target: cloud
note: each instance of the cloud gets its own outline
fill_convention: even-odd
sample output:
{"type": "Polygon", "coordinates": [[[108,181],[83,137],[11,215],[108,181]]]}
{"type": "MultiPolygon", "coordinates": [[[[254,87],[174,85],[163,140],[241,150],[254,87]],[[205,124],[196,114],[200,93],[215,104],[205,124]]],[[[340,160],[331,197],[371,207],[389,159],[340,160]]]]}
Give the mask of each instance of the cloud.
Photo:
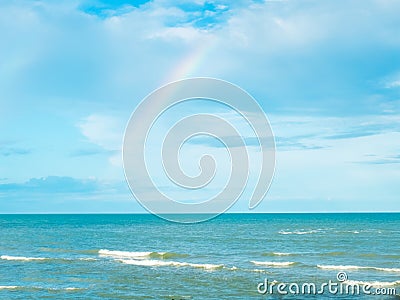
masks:
{"type": "Polygon", "coordinates": [[[82,193],[91,192],[98,190],[99,186],[98,182],[94,180],[80,180],[69,177],[65,177],[49,176],[50,177],[38,178],[33,178],[26,182],[22,183],[16,183],[0,184],[0,192],[20,192],[22,191],[36,193],[34,192],[49,193],[74,193],[78,192],[82,193]]]}
{"type": "Polygon", "coordinates": [[[29,149],[24,148],[6,147],[0,147],[0,155],[5,156],[25,155],[27,155],[33,152],[29,149]]]}
{"type": "Polygon", "coordinates": [[[240,74],[245,70],[251,70],[246,85],[266,100],[264,107],[270,110],[278,107],[305,108],[316,108],[327,115],[357,115],[376,112],[378,102],[387,101],[388,97],[385,91],[375,89],[375,81],[399,68],[400,60],[394,53],[399,49],[400,41],[393,28],[381,20],[392,20],[397,23],[394,11],[399,11],[399,4],[394,2],[364,1],[362,7],[353,1],[344,7],[333,1],[311,2],[306,5],[295,0],[276,3],[269,2],[251,5],[246,9],[242,9],[232,16],[227,26],[223,28],[225,44],[230,46],[231,52],[226,54],[230,57],[242,55],[240,59],[241,65],[229,77],[239,82],[244,79],[240,74]],[[377,58],[375,53],[385,54],[395,59],[377,58]],[[374,100],[369,93],[379,94],[380,100],[374,100]],[[364,12],[366,7],[375,12],[373,16],[364,12]]]}
{"type": "Polygon", "coordinates": [[[109,155],[111,154],[115,154],[116,151],[101,149],[103,148],[79,148],[81,149],[77,149],[71,152],[71,157],[77,157],[88,156],[105,154],[109,155]]]}
{"type": "MultiPolygon", "coordinates": [[[[298,138],[293,138],[275,137],[276,149],[278,151],[303,150],[314,150],[326,148],[325,146],[309,144],[301,142],[298,138]]],[[[260,143],[258,138],[254,137],[248,137],[233,136],[229,137],[223,137],[229,144],[231,148],[236,147],[240,147],[243,141],[246,146],[259,147],[260,143]]],[[[198,136],[200,137],[195,137],[189,140],[189,143],[195,145],[204,145],[209,147],[224,148],[225,146],[223,143],[216,139],[208,137],[202,137],[198,136]]],[[[270,140],[266,139],[266,143],[270,142],[270,140]]]]}
{"type": "Polygon", "coordinates": [[[378,103],[389,101],[385,91],[377,90],[375,82],[400,69],[400,61],[395,54],[399,52],[400,42],[397,32],[399,4],[395,1],[377,1],[367,0],[361,5],[355,1],[343,6],[334,1],[315,1],[306,5],[296,1],[263,1],[217,2],[202,1],[193,4],[179,1],[140,1],[133,5],[123,1],[111,2],[64,2],[53,4],[47,2],[6,5],[2,8],[5,28],[11,28],[14,34],[10,36],[4,28],[6,48],[2,54],[7,65],[2,76],[11,84],[4,86],[4,93],[19,99],[35,95],[44,99],[64,96],[77,103],[83,99],[97,106],[115,99],[120,110],[124,110],[134,98],[137,102],[149,91],[168,81],[190,76],[214,76],[228,79],[245,87],[256,96],[263,106],[275,111],[290,108],[308,110],[314,108],[329,114],[358,114],[375,111],[378,103]],[[27,37],[27,32],[33,38],[23,38],[17,43],[13,42],[15,36],[27,37]],[[18,78],[18,84],[25,89],[17,89],[15,81],[9,78],[18,78]],[[379,100],[372,100],[370,93],[379,94],[379,100]],[[204,49],[197,55],[191,55],[199,49],[204,49]],[[186,66],[182,72],[177,72],[182,66],[186,66]],[[374,11],[373,15],[365,11],[374,11]]]}
{"type": "Polygon", "coordinates": [[[327,146],[319,145],[311,144],[313,143],[308,144],[295,139],[296,138],[287,138],[277,137],[275,138],[276,142],[277,151],[282,151],[303,150],[317,150],[321,149],[330,148],[327,146]]]}
{"type": "Polygon", "coordinates": [[[104,151],[91,149],[87,150],[83,149],[74,154],[87,155],[99,154],[100,152],[104,152],[110,154],[109,160],[112,165],[117,166],[122,166],[121,155],[123,136],[125,126],[119,118],[111,116],[95,114],[92,114],[82,120],[77,125],[81,132],[87,139],[89,142],[101,147],[104,151]]]}
{"type": "Polygon", "coordinates": [[[366,157],[365,160],[359,161],[358,161],[353,162],[357,164],[376,165],[397,164],[399,164],[400,162],[400,155],[387,156],[369,155],[364,156],[366,157]]]}
{"type": "Polygon", "coordinates": [[[101,196],[100,198],[106,197],[112,194],[116,195],[120,194],[124,194],[128,195],[129,193],[125,182],[108,182],[92,178],[82,179],[64,176],[47,176],[49,177],[36,178],[32,178],[25,182],[21,183],[0,183],[0,198],[6,198],[14,196],[25,198],[28,194],[31,197],[39,197],[42,195],[58,195],[69,196],[73,195],[82,197],[83,198],[89,198],[94,195],[101,196]]]}
{"type": "Polygon", "coordinates": [[[18,142],[11,140],[2,140],[4,141],[0,141],[0,156],[8,157],[17,156],[24,156],[32,153],[32,150],[29,148],[24,146],[20,146],[18,142]]]}
{"type": "Polygon", "coordinates": [[[115,150],[120,149],[122,142],[123,126],[117,118],[105,115],[93,114],[85,118],[77,124],[82,133],[90,142],[95,144],[105,149],[111,150],[115,150]]]}
{"type": "Polygon", "coordinates": [[[392,116],[385,116],[379,117],[375,116],[371,116],[369,121],[367,117],[358,120],[359,123],[355,122],[352,125],[348,124],[346,128],[342,128],[338,133],[330,135],[325,136],[326,139],[341,139],[362,137],[367,136],[380,134],[390,132],[396,132],[400,131],[400,115],[394,115],[392,116]]]}
{"type": "Polygon", "coordinates": [[[381,87],[388,89],[394,89],[400,87],[400,70],[398,69],[396,70],[395,70],[390,74],[388,74],[382,78],[380,82],[379,82],[381,87]]]}
{"type": "MultiPolygon", "coordinates": [[[[124,1],[120,1],[112,3],[106,3],[101,1],[96,3],[82,3],[79,8],[86,13],[103,18],[107,18],[125,15],[138,10],[149,13],[154,18],[163,19],[168,26],[190,26],[198,28],[209,28],[225,20],[229,6],[222,4],[217,4],[212,2],[206,1],[189,2],[185,1],[153,1],[141,0],[134,3],[124,1]]],[[[234,4],[227,2],[231,6],[241,6],[244,4],[236,0],[234,4]]]]}
{"type": "Polygon", "coordinates": [[[400,80],[395,80],[393,81],[387,82],[385,86],[388,88],[396,88],[400,87],[400,80]]]}
{"type": "Polygon", "coordinates": [[[286,141],[310,143],[316,143],[320,146],[327,144],[328,140],[343,139],[350,139],[400,131],[400,114],[392,114],[390,115],[372,115],[340,117],[330,117],[295,115],[270,115],[271,123],[273,129],[278,139],[286,141]]]}

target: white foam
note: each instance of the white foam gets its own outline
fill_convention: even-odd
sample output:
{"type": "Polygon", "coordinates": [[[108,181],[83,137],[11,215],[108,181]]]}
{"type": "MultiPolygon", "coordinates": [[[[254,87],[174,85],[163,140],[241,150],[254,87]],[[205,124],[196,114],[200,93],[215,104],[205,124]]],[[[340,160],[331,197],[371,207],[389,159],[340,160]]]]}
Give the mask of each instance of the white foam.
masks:
{"type": "Polygon", "coordinates": [[[0,290],[3,289],[19,289],[17,288],[26,289],[36,289],[40,290],[59,291],[63,291],[61,290],[68,291],[84,290],[87,288],[69,287],[64,288],[60,287],[52,287],[34,286],[0,286],[0,290]]]}
{"type": "Polygon", "coordinates": [[[260,273],[266,273],[266,270],[262,269],[254,269],[250,271],[260,273]]]}
{"type": "Polygon", "coordinates": [[[0,255],[0,259],[6,260],[17,261],[30,261],[41,260],[45,260],[48,258],[36,257],[30,257],[18,256],[14,256],[2,255],[1,257],[0,255]]]}
{"type": "Polygon", "coordinates": [[[355,270],[364,268],[364,267],[349,265],[317,265],[318,268],[332,270],[355,270]]]}
{"type": "Polygon", "coordinates": [[[398,285],[400,284],[400,280],[391,282],[384,282],[376,281],[370,282],[364,281],[348,280],[343,283],[350,285],[357,285],[355,284],[362,285],[369,285],[373,287],[385,287],[398,285]]]}
{"type": "Polygon", "coordinates": [[[90,258],[86,257],[78,258],[60,258],[32,257],[16,256],[2,255],[1,257],[0,255],[0,259],[4,260],[15,261],[35,261],[52,260],[71,261],[75,260],[88,261],[94,261],[98,259],[94,258],[90,258]]]}
{"type": "Polygon", "coordinates": [[[345,265],[317,265],[318,268],[332,270],[353,270],[364,269],[380,271],[389,272],[400,272],[400,268],[389,268],[373,267],[363,266],[345,265]]]}
{"type": "Polygon", "coordinates": [[[24,287],[27,288],[32,288],[40,290],[55,291],[73,291],[82,290],[86,290],[86,288],[70,287],[48,287],[38,286],[34,286],[32,287],[24,287]]]}
{"type": "Polygon", "coordinates": [[[293,255],[291,253],[277,252],[273,252],[274,255],[279,256],[288,256],[293,255]]]}
{"type": "Polygon", "coordinates": [[[293,232],[289,231],[284,231],[282,230],[277,233],[285,235],[291,234],[295,234],[293,232]]]}
{"type": "Polygon", "coordinates": [[[282,230],[277,233],[285,235],[293,234],[300,235],[309,234],[318,233],[318,230],[302,231],[286,231],[282,230]]]}
{"type": "MultiPolygon", "coordinates": [[[[346,230],[344,231],[335,231],[338,233],[349,233],[358,234],[361,232],[357,230],[346,230]]],[[[361,231],[364,232],[366,231],[361,231]]]]}
{"type": "Polygon", "coordinates": [[[378,268],[372,268],[377,270],[379,271],[390,272],[400,272],[400,268],[380,268],[376,267],[378,268]]]}
{"type": "Polygon", "coordinates": [[[201,264],[182,262],[170,261],[150,260],[144,259],[146,260],[139,260],[131,259],[127,260],[125,259],[121,259],[120,262],[127,264],[141,266],[157,267],[162,266],[186,267],[188,267],[201,268],[209,270],[220,268],[224,267],[223,266],[222,264],[218,265],[214,264],[201,264]]]}
{"type": "Polygon", "coordinates": [[[168,295],[168,298],[177,299],[190,299],[193,297],[188,295],[176,296],[172,295],[168,295]]]}
{"type": "Polygon", "coordinates": [[[123,257],[130,258],[140,259],[144,259],[149,256],[153,252],[141,252],[121,251],[114,251],[112,250],[102,249],[98,251],[99,255],[105,256],[109,256],[119,258],[123,257]]]}
{"type": "Polygon", "coordinates": [[[258,261],[251,261],[253,264],[262,266],[279,267],[286,267],[295,264],[295,262],[274,262],[266,261],[262,262],[258,261]]]}

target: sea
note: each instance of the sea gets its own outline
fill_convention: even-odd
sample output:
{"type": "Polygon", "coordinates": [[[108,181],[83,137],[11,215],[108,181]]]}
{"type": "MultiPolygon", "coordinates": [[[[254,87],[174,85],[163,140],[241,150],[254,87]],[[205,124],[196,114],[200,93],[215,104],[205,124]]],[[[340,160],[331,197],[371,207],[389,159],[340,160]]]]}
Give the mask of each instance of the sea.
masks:
{"type": "Polygon", "coordinates": [[[400,299],[400,217],[399,213],[297,214],[224,214],[203,223],[191,224],[173,223],[149,214],[0,215],[0,299],[238,299],[400,299]]]}

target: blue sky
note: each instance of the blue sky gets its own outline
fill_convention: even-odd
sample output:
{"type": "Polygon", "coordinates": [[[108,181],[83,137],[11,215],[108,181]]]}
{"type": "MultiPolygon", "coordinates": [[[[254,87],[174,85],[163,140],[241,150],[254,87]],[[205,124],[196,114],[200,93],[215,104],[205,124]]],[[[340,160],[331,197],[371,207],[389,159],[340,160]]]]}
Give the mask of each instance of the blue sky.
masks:
{"type": "MultiPolygon", "coordinates": [[[[256,212],[317,211],[400,211],[400,18],[400,2],[395,0],[335,1],[233,1],[162,1],[4,1],[0,3],[0,191],[0,213],[31,212],[146,212],[132,197],[124,179],[121,157],[122,136],[131,112],[149,92],[171,81],[194,76],[215,77],[230,81],[242,87],[257,99],[270,120],[277,141],[277,161],[275,178],[266,199],[257,207],[256,212]]],[[[230,211],[247,211],[246,193],[230,211]]],[[[188,153],[197,153],[200,143],[193,143],[187,148],[188,153]]],[[[204,141],[200,146],[219,152],[214,144],[204,141]]],[[[217,108],[205,106],[201,110],[217,108]]]]}

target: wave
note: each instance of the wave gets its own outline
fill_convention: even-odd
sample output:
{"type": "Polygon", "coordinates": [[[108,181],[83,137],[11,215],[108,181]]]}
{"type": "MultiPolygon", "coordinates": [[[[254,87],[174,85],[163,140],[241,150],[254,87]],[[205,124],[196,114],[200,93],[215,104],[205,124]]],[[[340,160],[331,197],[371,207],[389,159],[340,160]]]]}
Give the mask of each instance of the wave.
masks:
{"type": "Polygon", "coordinates": [[[384,255],[381,255],[384,257],[394,259],[399,259],[400,261],[400,255],[394,254],[388,254],[384,255]]]}
{"type": "MultiPolygon", "coordinates": [[[[104,249],[102,249],[98,251],[98,254],[101,256],[109,256],[118,258],[127,257],[125,258],[143,259],[147,258],[153,252],[138,252],[120,251],[116,251],[104,249]]],[[[162,252],[158,254],[165,254],[162,252]]]]}
{"type": "Polygon", "coordinates": [[[277,233],[285,235],[295,234],[297,235],[312,234],[317,233],[320,231],[318,230],[301,231],[286,231],[282,230],[277,233]]]}
{"type": "Polygon", "coordinates": [[[40,261],[47,260],[50,258],[36,257],[30,257],[18,256],[14,256],[2,255],[1,257],[0,255],[0,259],[14,261],[40,261]]]}
{"type": "Polygon", "coordinates": [[[390,272],[400,272],[400,268],[381,268],[377,267],[375,268],[371,268],[379,271],[390,272]]]}
{"type": "Polygon", "coordinates": [[[58,291],[75,291],[86,290],[86,288],[71,287],[68,287],[64,288],[41,288],[44,289],[58,291]]]}
{"type": "Polygon", "coordinates": [[[0,286],[0,290],[3,289],[16,289],[20,287],[16,286],[0,286]]]}
{"type": "Polygon", "coordinates": [[[224,265],[220,264],[202,264],[183,262],[170,261],[152,260],[139,260],[131,259],[127,260],[125,259],[121,259],[117,261],[127,264],[141,266],[157,267],[164,266],[185,267],[203,268],[204,269],[211,270],[220,269],[224,267],[224,265]]]}
{"type": "Polygon", "coordinates": [[[267,261],[263,262],[257,261],[252,261],[250,262],[256,265],[264,266],[277,267],[287,267],[296,264],[295,262],[273,262],[267,261]]]}
{"type": "Polygon", "coordinates": [[[297,254],[295,254],[283,252],[268,252],[260,254],[263,256],[292,256],[297,254]]]}
{"type": "Polygon", "coordinates": [[[181,257],[186,257],[190,255],[168,252],[143,252],[121,251],[117,251],[104,249],[98,250],[99,256],[104,256],[114,258],[115,260],[125,264],[140,266],[153,267],[162,267],[166,266],[179,267],[187,267],[200,268],[208,270],[212,270],[224,268],[232,271],[237,270],[237,267],[226,267],[222,264],[205,264],[184,262],[167,260],[167,259],[181,257]]]}
{"type": "MultiPolygon", "coordinates": [[[[359,254],[360,257],[373,258],[381,256],[375,253],[363,253],[359,254]]],[[[384,256],[383,254],[382,256],[384,256]]]]}
{"type": "Polygon", "coordinates": [[[368,230],[358,229],[360,230],[335,230],[334,232],[338,234],[360,234],[364,233],[375,234],[382,234],[382,231],[380,230],[376,230],[372,229],[368,230]]]}
{"type": "Polygon", "coordinates": [[[31,286],[0,286],[0,290],[4,289],[8,289],[13,290],[18,289],[35,290],[39,290],[58,291],[73,291],[84,290],[87,288],[69,287],[54,287],[56,288],[50,287],[31,286]]]}
{"type": "Polygon", "coordinates": [[[335,231],[335,233],[344,234],[352,233],[354,234],[358,234],[363,233],[366,231],[358,230],[345,230],[341,231],[335,231]]]}
{"type": "Polygon", "coordinates": [[[332,270],[355,270],[364,268],[364,267],[349,265],[317,265],[318,268],[332,270]]]}
{"type": "Polygon", "coordinates": [[[252,269],[248,271],[259,273],[269,273],[264,269],[252,269]]]}
{"type": "Polygon", "coordinates": [[[142,260],[150,258],[165,259],[173,258],[178,257],[187,257],[188,255],[169,252],[140,252],[122,251],[118,251],[103,249],[102,249],[97,252],[101,256],[107,256],[115,258],[129,258],[139,260],[137,259],[142,260]]]}
{"type": "Polygon", "coordinates": [[[370,258],[381,257],[386,258],[399,260],[400,259],[400,255],[394,254],[385,254],[369,253],[365,253],[358,255],[361,257],[366,257],[370,258]]]}
{"type": "Polygon", "coordinates": [[[384,282],[376,281],[370,282],[364,281],[348,280],[344,282],[344,283],[348,285],[356,285],[354,284],[363,285],[369,285],[373,287],[384,287],[400,285],[400,280],[391,282],[384,282]]]}
{"type": "Polygon", "coordinates": [[[332,270],[358,270],[362,269],[367,270],[373,270],[387,272],[400,272],[400,268],[393,268],[373,267],[364,266],[344,265],[317,265],[318,268],[332,270]]]}
{"type": "Polygon", "coordinates": [[[98,259],[94,258],[87,257],[73,258],[62,258],[36,257],[14,256],[4,255],[0,255],[0,259],[4,260],[13,261],[22,261],[26,262],[33,261],[54,261],[54,260],[67,262],[71,262],[76,260],[83,261],[94,261],[98,259]]]}

